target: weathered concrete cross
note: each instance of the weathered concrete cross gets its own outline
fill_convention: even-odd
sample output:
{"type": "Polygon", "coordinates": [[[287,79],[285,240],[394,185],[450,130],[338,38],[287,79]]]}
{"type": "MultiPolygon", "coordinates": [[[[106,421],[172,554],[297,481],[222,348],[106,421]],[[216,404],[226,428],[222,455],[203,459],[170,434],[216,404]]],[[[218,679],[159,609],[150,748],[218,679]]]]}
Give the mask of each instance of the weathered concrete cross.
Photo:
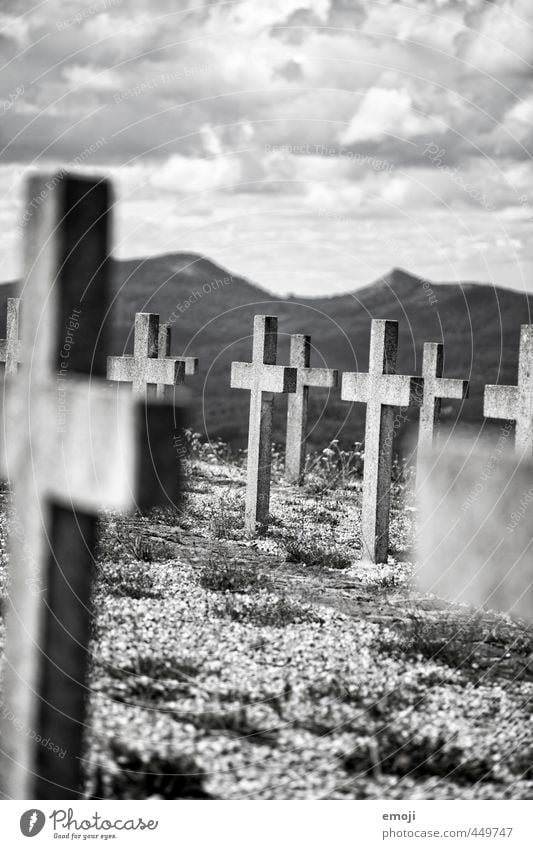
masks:
{"type": "Polygon", "coordinates": [[[268,527],[270,494],[273,407],[274,393],[292,393],[296,391],[297,373],[295,368],[276,365],[277,353],[277,333],[278,321],[276,317],[259,315],[254,317],[253,354],[251,363],[232,362],[231,371],[231,388],[248,389],[251,393],[249,422],[245,527],[246,532],[251,535],[264,531],[268,527]]]}
{"type": "Polygon", "coordinates": [[[484,393],[484,416],[488,418],[503,419],[510,421],[515,421],[515,447],[517,452],[525,457],[533,455],[533,324],[521,325],[517,386],[486,385],[484,393]]]}
{"type": "Polygon", "coordinates": [[[108,380],[131,383],[134,395],[141,398],[152,397],[156,394],[156,386],[162,387],[157,394],[162,397],[164,386],[172,387],[183,383],[185,372],[185,364],[181,358],[176,358],[159,356],[158,348],[159,338],[159,315],[151,313],[136,313],[135,318],[134,341],[134,355],[112,356],[108,357],[107,364],[107,374],[108,380]]]}
{"type": "Polygon", "coordinates": [[[29,181],[29,219],[26,231],[22,364],[17,381],[4,399],[2,463],[13,486],[14,501],[10,524],[10,560],[11,580],[8,603],[0,774],[1,792],[10,799],[68,799],[82,796],[82,747],[88,679],[91,591],[97,512],[103,508],[118,510],[150,506],[176,497],[179,465],[171,441],[177,408],[170,404],[133,402],[131,394],[112,396],[105,380],[106,364],[105,321],[110,303],[108,230],[111,200],[107,181],[77,178],[60,173],[50,181],[38,176],[29,181]],[[68,318],[75,310],[80,322],[69,348],[68,361],[63,360],[68,318]],[[42,204],[33,210],[33,198],[42,198],[42,204]]]}
{"type": "Polygon", "coordinates": [[[388,554],[390,495],[394,430],[394,407],[421,406],[423,398],[423,378],[395,374],[396,367],[398,340],[398,322],[386,320],[372,320],[368,373],[342,373],[341,399],[349,401],[367,404],[365,433],[363,498],[362,509],[362,544],[364,556],[375,562],[386,562],[388,554]]]}
{"type": "Polygon", "coordinates": [[[422,375],[424,380],[423,401],[420,410],[417,463],[418,468],[423,455],[428,453],[432,449],[440,421],[441,399],[463,399],[469,396],[469,380],[443,378],[444,354],[443,343],[424,343],[422,375]]]}
{"type": "MultiPolygon", "coordinates": [[[[158,337],[158,357],[161,359],[167,359],[171,357],[171,325],[168,323],[160,323],[158,337]]],[[[183,357],[175,357],[173,360],[184,363],[184,376],[190,376],[195,375],[198,371],[198,358],[194,357],[187,356],[183,357]]],[[[157,396],[164,398],[172,398],[174,395],[174,387],[163,384],[157,384],[157,396]]]]}
{"type": "Polygon", "coordinates": [[[287,481],[301,484],[305,467],[309,387],[331,388],[338,386],[338,371],[334,369],[320,368],[310,368],[311,339],[309,335],[295,334],[290,337],[290,366],[297,370],[297,383],[296,392],[288,396],[285,470],[287,481]]]}
{"type": "Polygon", "coordinates": [[[17,373],[20,359],[19,320],[20,298],[8,298],[7,303],[6,332],[6,339],[0,341],[0,362],[5,363],[5,378],[17,373]]]}

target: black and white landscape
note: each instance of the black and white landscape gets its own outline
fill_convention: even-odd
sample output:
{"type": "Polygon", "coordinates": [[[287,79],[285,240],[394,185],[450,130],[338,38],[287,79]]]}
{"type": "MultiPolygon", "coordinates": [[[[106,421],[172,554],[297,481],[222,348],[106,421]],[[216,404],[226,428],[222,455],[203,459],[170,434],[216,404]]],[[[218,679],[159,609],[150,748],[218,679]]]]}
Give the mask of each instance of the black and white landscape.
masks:
{"type": "Polygon", "coordinates": [[[533,596],[531,583],[533,410],[532,240],[533,12],[526,0],[390,0],[185,3],[101,0],[92,5],[48,0],[32,8],[7,0],[0,11],[0,39],[6,59],[0,75],[0,337],[2,420],[0,447],[1,733],[0,786],[3,799],[327,800],[530,799],[533,791],[533,596]]]}

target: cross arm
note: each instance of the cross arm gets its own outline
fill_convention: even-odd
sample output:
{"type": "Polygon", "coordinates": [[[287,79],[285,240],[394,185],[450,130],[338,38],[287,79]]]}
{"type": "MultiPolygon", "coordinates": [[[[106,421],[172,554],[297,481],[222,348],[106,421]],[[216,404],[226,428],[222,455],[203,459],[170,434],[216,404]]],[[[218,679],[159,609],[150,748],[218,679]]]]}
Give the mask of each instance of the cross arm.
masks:
{"type": "Polygon", "coordinates": [[[418,407],[423,405],[423,396],[424,382],[423,378],[392,374],[384,374],[379,377],[379,382],[376,387],[371,389],[380,399],[382,404],[390,406],[407,407],[413,406],[418,407]]]}
{"type": "Polygon", "coordinates": [[[164,358],[160,359],[152,358],[146,359],[146,382],[150,384],[169,385],[175,385],[183,383],[185,374],[185,363],[179,358],[164,358]]]}
{"type": "Polygon", "coordinates": [[[297,379],[297,369],[292,367],[252,363],[245,363],[233,362],[231,369],[231,387],[251,390],[256,384],[260,391],[276,393],[291,393],[296,391],[297,379]]]}
{"type": "Polygon", "coordinates": [[[370,375],[367,373],[345,372],[342,374],[341,395],[341,399],[347,401],[362,403],[368,403],[369,397],[369,391],[370,375]]]}
{"type": "Polygon", "coordinates": [[[125,355],[126,356],[107,356],[107,379],[112,381],[123,382],[134,382],[135,362],[134,357],[125,355]]]}
{"type": "Polygon", "coordinates": [[[450,399],[464,399],[469,397],[469,381],[467,380],[448,378],[440,378],[437,382],[437,389],[435,395],[436,397],[450,399]]]}
{"type": "Polygon", "coordinates": [[[299,370],[299,381],[301,385],[305,385],[315,387],[333,388],[338,386],[339,377],[339,373],[337,369],[316,368],[304,368],[299,370]]]}
{"type": "Polygon", "coordinates": [[[177,360],[184,363],[185,369],[185,376],[191,376],[197,374],[199,365],[199,359],[196,357],[192,357],[187,356],[183,357],[175,358],[177,360]]]}
{"type": "Polygon", "coordinates": [[[488,418],[511,420],[516,420],[518,401],[518,390],[517,386],[486,385],[484,391],[484,400],[483,415],[488,418]]]}

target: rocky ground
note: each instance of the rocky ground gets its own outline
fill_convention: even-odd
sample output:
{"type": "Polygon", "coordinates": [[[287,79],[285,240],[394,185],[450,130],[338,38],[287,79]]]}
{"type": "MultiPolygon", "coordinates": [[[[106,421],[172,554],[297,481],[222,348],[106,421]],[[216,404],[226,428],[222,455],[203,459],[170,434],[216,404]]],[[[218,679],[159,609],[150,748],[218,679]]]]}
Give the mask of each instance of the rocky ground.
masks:
{"type": "Polygon", "coordinates": [[[243,536],[244,474],[242,462],[229,462],[222,446],[196,447],[196,459],[190,464],[187,497],[180,510],[164,509],[143,517],[106,516],[102,521],[94,606],[93,661],[87,742],[87,793],[110,798],[339,799],[531,798],[533,789],[533,631],[503,616],[450,605],[414,590],[409,550],[414,513],[405,476],[398,468],[393,489],[391,552],[387,566],[364,565],[359,558],[360,454],[340,454],[334,445],[321,454],[303,490],[285,485],[275,463],[271,528],[265,540],[249,541],[243,536]]]}

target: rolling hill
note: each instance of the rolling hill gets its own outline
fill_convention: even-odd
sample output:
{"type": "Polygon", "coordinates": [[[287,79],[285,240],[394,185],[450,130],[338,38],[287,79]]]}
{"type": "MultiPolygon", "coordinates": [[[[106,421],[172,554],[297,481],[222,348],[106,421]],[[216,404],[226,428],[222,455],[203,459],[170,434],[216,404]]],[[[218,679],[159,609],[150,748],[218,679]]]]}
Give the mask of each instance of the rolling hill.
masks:
{"type": "MultiPolygon", "coordinates": [[[[514,291],[477,283],[432,284],[397,268],[370,285],[346,295],[308,299],[280,299],[199,255],[179,253],[136,260],[113,261],[112,273],[114,298],[111,316],[115,353],[131,352],[134,314],[138,311],[152,311],[173,324],[173,354],[186,353],[200,357],[200,372],[188,381],[195,397],[191,425],[211,438],[220,437],[239,447],[246,443],[248,392],[229,389],[230,361],[251,359],[251,331],[254,314],[267,313],[279,316],[279,363],[287,363],[290,333],[311,333],[313,346],[312,365],[325,365],[343,370],[367,370],[371,318],[397,319],[400,323],[399,372],[419,374],[423,341],[443,341],[445,346],[445,376],[471,379],[471,397],[465,402],[443,402],[443,420],[450,422],[458,416],[465,422],[480,422],[482,415],[482,391],[485,383],[516,383],[520,324],[531,321],[532,298],[514,291]]],[[[311,391],[310,414],[310,444],[320,448],[336,436],[346,444],[363,438],[364,407],[340,401],[340,391],[311,391]]],[[[285,399],[279,398],[276,407],[275,440],[283,443],[285,399]]],[[[0,315],[5,316],[5,300],[14,290],[14,283],[0,286],[0,315]]],[[[406,433],[403,426],[398,432],[398,446],[406,433]]]]}

